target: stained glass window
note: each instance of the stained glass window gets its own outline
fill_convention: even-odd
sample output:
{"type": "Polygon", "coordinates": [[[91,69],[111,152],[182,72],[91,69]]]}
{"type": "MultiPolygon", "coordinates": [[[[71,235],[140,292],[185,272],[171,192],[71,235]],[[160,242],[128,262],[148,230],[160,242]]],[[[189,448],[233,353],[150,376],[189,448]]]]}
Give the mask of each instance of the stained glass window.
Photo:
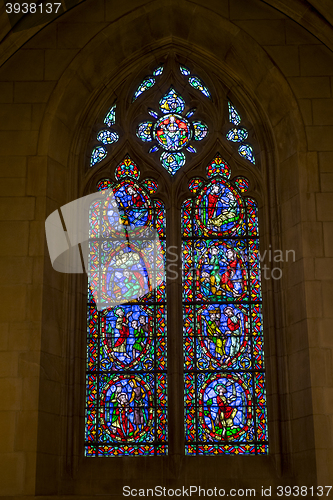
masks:
{"type": "Polygon", "coordinates": [[[119,140],[119,136],[115,131],[109,130],[103,130],[99,132],[96,139],[104,144],[111,144],[118,141],[119,140]]]}
{"type": "Polygon", "coordinates": [[[229,100],[228,104],[229,116],[229,122],[230,122],[235,125],[239,125],[241,122],[241,118],[239,114],[235,108],[229,100]]]}
{"type": "Polygon", "coordinates": [[[208,128],[206,124],[200,121],[194,121],[191,123],[188,119],[195,113],[196,109],[192,108],[183,116],[186,104],[181,95],[171,86],[166,93],[159,101],[159,113],[148,107],[148,113],[156,119],[155,123],[151,121],[146,121],[139,123],[136,133],[137,137],[143,142],[156,142],[149,150],[149,154],[164,148],[160,158],[161,164],[172,176],[186,163],[186,155],[181,151],[184,147],[189,153],[197,153],[196,148],[190,144],[190,140],[201,141],[208,135],[208,128]]]}
{"type": "MultiPolygon", "coordinates": [[[[228,131],[226,135],[227,140],[237,143],[241,143],[238,148],[239,155],[254,164],[255,164],[255,157],[253,149],[251,145],[244,142],[248,137],[248,131],[243,127],[234,127],[228,131]]],[[[229,120],[232,124],[238,126],[241,122],[241,116],[229,100],[228,102],[229,120]]]]}
{"type": "Polygon", "coordinates": [[[238,151],[240,155],[252,163],[255,164],[255,158],[252,146],[244,143],[239,146],[238,151]]]}
{"type": "Polygon", "coordinates": [[[189,189],[195,196],[183,202],[182,211],[183,254],[183,307],[184,329],[185,411],[186,455],[247,454],[266,454],[268,450],[267,433],[266,400],[264,380],[263,337],[260,274],[258,214],[256,202],[246,195],[249,184],[247,179],[239,177],[231,181],[231,168],[218,154],[207,168],[207,182],[195,177],[189,183],[189,189]]]}
{"type": "Polygon", "coordinates": [[[115,124],[116,116],[116,104],[114,104],[109,110],[104,119],[104,123],[109,127],[110,127],[115,124]]]}
{"type": "Polygon", "coordinates": [[[248,135],[248,133],[246,129],[244,128],[233,128],[227,133],[226,137],[229,141],[234,142],[241,142],[247,139],[248,135]]]}
{"type": "Polygon", "coordinates": [[[134,102],[141,94],[149,89],[155,85],[156,81],[156,76],[160,76],[163,72],[163,66],[158,66],[160,67],[155,68],[152,75],[145,77],[138,87],[133,96],[132,102],[134,102]]]}
{"type": "Polygon", "coordinates": [[[98,146],[93,149],[91,154],[90,165],[91,167],[103,160],[107,156],[107,152],[105,148],[101,146],[98,146]]]}
{"type": "Polygon", "coordinates": [[[211,95],[209,90],[208,90],[207,86],[205,86],[201,79],[197,76],[190,76],[191,72],[188,68],[184,66],[180,66],[180,71],[184,76],[188,77],[188,81],[190,85],[194,88],[198,90],[203,94],[210,99],[211,99],[211,95]]]}
{"type": "Polygon", "coordinates": [[[126,157],[116,168],[115,181],[103,179],[97,183],[97,190],[112,187],[113,196],[107,195],[108,191],[101,191],[102,199],[95,202],[90,209],[90,241],[89,274],[91,278],[91,287],[88,300],[86,430],[85,456],[124,456],[163,455],[167,453],[166,311],[165,283],[143,295],[142,291],[150,280],[145,265],[145,255],[152,250],[145,236],[146,227],[154,228],[158,233],[163,250],[165,246],[165,208],[161,201],[150,197],[158,188],[158,182],[150,178],[139,182],[140,170],[130,157],[126,157]],[[92,287],[99,289],[102,297],[114,297],[120,301],[135,294],[140,298],[98,311],[91,292],[92,287]],[[120,235],[125,231],[142,231],[136,239],[136,251],[120,235]],[[117,204],[120,216],[114,217],[113,203],[117,204]],[[99,269],[101,261],[104,267],[99,269]]]}

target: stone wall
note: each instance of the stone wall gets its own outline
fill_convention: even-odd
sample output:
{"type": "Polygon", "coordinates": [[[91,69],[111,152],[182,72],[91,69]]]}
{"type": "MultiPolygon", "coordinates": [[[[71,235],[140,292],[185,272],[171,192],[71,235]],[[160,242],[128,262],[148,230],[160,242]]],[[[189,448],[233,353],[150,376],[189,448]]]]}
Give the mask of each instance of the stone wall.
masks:
{"type": "MultiPolygon", "coordinates": [[[[0,139],[1,147],[0,188],[1,268],[0,419],[4,432],[0,456],[0,494],[9,497],[43,495],[78,495],[110,494],[112,488],[120,492],[126,482],[154,486],[157,480],[171,487],[200,480],[203,487],[222,482],[224,488],[278,485],[328,485],[333,476],[332,425],[333,404],[332,341],[333,247],[333,52],[333,31],[328,21],[313,14],[307,2],[266,2],[255,0],[164,1],[160,2],[87,0],[44,28],[8,35],[0,46],[2,60],[8,59],[0,69],[0,139]],[[253,126],[261,152],[260,172],[254,174],[261,198],[262,246],[296,250],[296,261],[284,263],[281,283],[264,283],[266,352],[271,453],[269,457],[184,457],[178,452],[164,459],[82,459],[84,376],[84,277],[61,275],[52,270],[46,247],[44,225],[46,217],[55,209],[89,191],[94,173],[86,171],[85,154],[94,122],[129,75],[145,75],[146,67],[172,50],[192,60],[221,81],[246,112],[249,124],[253,126]]],[[[175,344],[175,356],[182,356],[175,344]]]]}

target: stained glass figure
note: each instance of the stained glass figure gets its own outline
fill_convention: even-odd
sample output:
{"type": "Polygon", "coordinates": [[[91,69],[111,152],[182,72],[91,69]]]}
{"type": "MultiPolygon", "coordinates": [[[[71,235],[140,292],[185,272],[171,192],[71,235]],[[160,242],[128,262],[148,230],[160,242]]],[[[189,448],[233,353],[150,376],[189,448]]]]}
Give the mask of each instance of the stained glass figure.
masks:
{"type": "Polygon", "coordinates": [[[238,149],[238,151],[240,155],[241,156],[249,161],[254,164],[255,164],[255,158],[252,146],[248,144],[241,144],[238,149]]]}
{"type": "MultiPolygon", "coordinates": [[[[156,289],[140,297],[140,291],[149,278],[145,268],[145,253],[152,251],[151,242],[145,238],[145,230],[135,244],[137,247],[135,253],[123,238],[116,238],[121,232],[149,227],[155,228],[159,235],[162,247],[165,248],[165,209],[161,200],[152,200],[149,195],[157,189],[157,182],[152,179],[139,183],[140,171],[128,155],[116,168],[116,180],[113,184],[113,196],[95,202],[90,209],[90,239],[89,272],[93,279],[94,286],[101,286],[101,295],[120,295],[125,298],[133,296],[133,290],[137,291],[138,298],[98,312],[92,294],[88,293],[87,391],[86,402],[85,455],[110,457],[123,456],[167,455],[167,417],[166,312],[165,281],[156,289]],[[110,208],[113,202],[117,203],[120,216],[114,217],[114,213],[110,208]],[[100,272],[99,265],[101,261],[104,266],[100,272]]],[[[109,185],[110,179],[103,179],[97,184],[101,188],[109,185]]]]}
{"type": "Polygon", "coordinates": [[[133,102],[134,101],[144,92],[150,88],[155,85],[156,79],[152,76],[144,78],[144,79],[139,86],[134,94],[133,98],[133,102]]]}
{"type": "Polygon", "coordinates": [[[172,113],[180,114],[184,112],[185,106],[185,102],[183,98],[177,93],[173,87],[170,87],[167,93],[163,96],[159,102],[160,109],[163,114],[167,114],[172,113]]]}
{"type": "Polygon", "coordinates": [[[104,178],[106,179],[100,179],[102,180],[98,181],[97,186],[96,184],[97,191],[100,191],[108,189],[112,187],[112,180],[108,178],[104,178]]]}
{"type": "Polygon", "coordinates": [[[230,167],[226,162],[221,156],[218,152],[217,154],[211,163],[208,165],[206,170],[208,179],[209,178],[219,175],[229,179],[231,175],[231,171],[230,167]]]}
{"type": "Polygon", "coordinates": [[[200,178],[199,177],[195,177],[191,179],[188,184],[188,187],[191,192],[195,194],[201,186],[202,186],[204,181],[200,178]]]}
{"type": "Polygon", "coordinates": [[[189,141],[191,137],[190,123],[179,115],[173,114],[169,114],[162,117],[156,124],[153,135],[161,147],[169,151],[176,151],[182,149],[189,141]]]}
{"type": "Polygon", "coordinates": [[[110,127],[115,124],[116,110],[116,104],[114,104],[109,110],[104,119],[104,123],[109,127],[110,127]]]}
{"type": "Polygon", "coordinates": [[[144,186],[150,194],[154,194],[157,191],[158,187],[158,183],[153,179],[149,178],[142,181],[142,186],[144,186]]]}
{"type": "Polygon", "coordinates": [[[235,108],[231,103],[232,102],[228,101],[229,118],[229,122],[230,122],[237,126],[238,125],[241,123],[241,118],[239,114],[235,108]]]}
{"type": "Polygon", "coordinates": [[[134,161],[127,155],[124,159],[116,168],[115,172],[115,176],[116,180],[122,179],[122,178],[126,177],[130,177],[134,179],[139,179],[140,173],[138,168],[134,161]]]}
{"type": "Polygon", "coordinates": [[[198,121],[194,122],[193,121],[194,133],[194,139],[198,141],[199,141],[203,140],[206,136],[208,132],[208,128],[207,125],[202,122],[198,121]]]}
{"type": "Polygon", "coordinates": [[[143,142],[148,142],[152,141],[152,137],[151,134],[153,123],[148,121],[140,123],[137,129],[136,134],[143,142]]]}
{"type": "Polygon", "coordinates": [[[249,180],[243,177],[238,177],[234,179],[233,182],[238,189],[243,193],[244,193],[248,190],[249,186],[249,180]]]}
{"type": "Polygon", "coordinates": [[[105,148],[101,146],[96,146],[98,147],[93,148],[91,155],[90,161],[90,165],[91,167],[103,160],[107,156],[107,152],[105,148]]]}
{"type": "Polygon", "coordinates": [[[208,89],[203,83],[201,79],[195,76],[191,76],[190,78],[189,76],[189,82],[192,87],[200,91],[207,97],[211,99],[211,95],[208,89]]]}
{"type": "Polygon", "coordinates": [[[228,132],[226,135],[227,140],[228,140],[232,142],[242,142],[247,139],[248,135],[248,133],[246,129],[244,128],[237,128],[235,127],[228,131],[228,132]]]}
{"type": "Polygon", "coordinates": [[[180,66],[180,70],[183,75],[185,76],[189,76],[190,74],[190,70],[184,66],[180,66]]]}
{"type": "Polygon", "coordinates": [[[194,108],[188,111],[185,117],[181,116],[185,109],[185,101],[176,91],[173,87],[170,87],[164,96],[159,100],[160,112],[164,115],[158,118],[158,113],[148,107],[149,114],[158,120],[154,123],[150,121],[141,122],[138,126],[137,131],[137,136],[144,142],[156,142],[149,150],[149,154],[155,152],[161,148],[165,150],[160,157],[162,166],[173,176],[185,163],[186,157],[180,150],[185,148],[192,153],[196,153],[196,148],[188,143],[192,140],[202,141],[208,133],[208,128],[206,124],[198,121],[190,123],[187,118],[192,116],[196,109],[194,108]]]}
{"type": "Polygon", "coordinates": [[[117,132],[110,130],[103,130],[99,132],[97,136],[97,140],[101,142],[106,145],[111,144],[118,141],[119,140],[119,136],[117,133],[117,132]]]}
{"type": "Polygon", "coordinates": [[[207,182],[195,177],[189,183],[189,189],[196,196],[185,201],[182,207],[183,257],[183,321],[184,325],[185,417],[186,455],[243,454],[264,454],[268,453],[266,401],[264,373],[262,314],[257,209],[255,201],[240,194],[248,188],[248,180],[243,177],[230,181],[230,168],[219,154],[206,170],[211,173],[207,182]],[[226,175],[221,175],[220,166],[227,165],[226,175]]]}
{"type": "Polygon", "coordinates": [[[180,152],[171,153],[164,151],[166,152],[163,152],[160,158],[162,166],[172,175],[174,175],[185,163],[185,157],[184,153],[180,152]]]}

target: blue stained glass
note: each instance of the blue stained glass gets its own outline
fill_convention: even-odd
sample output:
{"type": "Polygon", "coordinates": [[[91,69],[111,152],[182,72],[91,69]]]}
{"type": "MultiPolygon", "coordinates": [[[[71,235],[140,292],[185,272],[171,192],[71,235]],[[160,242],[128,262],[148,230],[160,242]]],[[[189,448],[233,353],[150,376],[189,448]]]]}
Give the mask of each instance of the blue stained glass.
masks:
{"type": "Polygon", "coordinates": [[[189,78],[189,82],[192,87],[202,92],[206,97],[211,98],[211,95],[208,89],[198,77],[197,77],[194,76],[189,78]]]}
{"type": "Polygon", "coordinates": [[[191,131],[189,122],[180,115],[174,114],[166,114],[156,124],[154,128],[153,135],[154,137],[163,148],[167,150],[174,151],[178,150],[186,146],[191,138],[191,131]]]}
{"type": "Polygon", "coordinates": [[[231,103],[229,100],[228,104],[229,116],[229,122],[233,123],[235,125],[239,125],[241,121],[241,118],[239,114],[235,108],[231,103]]]}
{"type": "Polygon", "coordinates": [[[105,148],[101,146],[98,146],[93,149],[91,154],[90,165],[91,167],[95,165],[97,163],[101,161],[107,156],[107,152],[105,148]]]}
{"type": "Polygon", "coordinates": [[[206,136],[208,132],[208,128],[206,124],[202,122],[198,121],[197,122],[193,122],[194,132],[194,139],[199,141],[203,140],[206,136]]]}
{"type": "Polygon", "coordinates": [[[117,132],[110,130],[103,130],[99,132],[97,136],[97,140],[101,141],[104,144],[111,144],[118,141],[119,140],[119,136],[117,133],[117,132]]]}
{"type": "Polygon", "coordinates": [[[165,114],[171,113],[175,113],[179,114],[183,112],[185,108],[185,102],[183,98],[177,93],[173,87],[170,87],[167,93],[163,96],[159,102],[160,110],[165,114]]]}
{"type": "Polygon", "coordinates": [[[157,67],[153,72],[153,75],[156,76],[158,76],[162,74],[163,70],[163,66],[161,66],[157,67]]]}
{"type": "Polygon", "coordinates": [[[148,121],[140,123],[137,129],[136,134],[138,138],[139,138],[144,142],[148,142],[152,141],[151,131],[152,129],[153,123],[148,121]]]}
{"type": "Polygon", "coordinates": [[[189,76],[190,74],[190,70],[184,66],[180,66],[180,70],[183,75],[185,76],[189,76]]]}
{"type": "Polygon", "coordinates": [[[162,166],[172,175],[174,175],[185,163],[185,157],[184,153],[180,152],[178,152],[170,153],[166,151],[164,152],[163,152],[160,158],[162,166]]]}
{"type": "Polygon", "coordinates": [[[149,153],[152,153],[158,151],[160,149],[158,145],[157,147],[156,145],[152,147],[151,147],[149,151],[149,153]]]}
{"type": "Polygon", "coordinates": [[[190,118],[196,111],[196,108],[192,108],[186,113],[185,117],[186,115],[186,118],[190,118]]]}
{"type": "Polygon", "coordinates": [[[195,148],[193,146],[189,146],[185,149],[188,149],[186,150],[192,153],[196,153],[197,152],[195,148]]]}
{"type": "Polygon", "coordinates": [[[211,455],[226,454],[233,455],[268,454],[265,380],[263,358],[263,329],[260,278],[260,269],[257,209],[254,200],[242,197],[240,193],[246,191],[249,184],[245,177],[237,177],[230,182],[231,170],[218,153],[207,169],[210,179],[206,182],[199,178],[191,178],[189,188],[196,197],[184,202],[182,208],[183,252],[183,305],[185,408],[186,455],[211,455]]]}
{"type": "Polygon", "coordinates": [[[91,292],[88,296],[86,399],[85,454],[90,457],[102,456],[106,457],[167,454],[167,386],[165,281],[156,290],[150,290],[149,279],[146,263],[143,257],[152,247],[145,241],[137,241],[133,247],[116,238],[109,238],[110,234],[116,235],[122,225],[135,226],[137,230],[143,226],[155,228],[158,232],[163,249],[165,241],[165,207],[159,200],[152,201],[148,193],[152,194],[157,188],[157,181],[148,178],[141,184],[128,175],[138,178],[139,174],[137,167],[127,155],[116,169],[118,182],[110,184],[110,179],[101,179],[97,186],[102,189],[112,185],[114,195],[93,203],[90,210],[90,231],[88,268],[91,276],[90,282],[94,289],[100,289],[102,298],[121,296],[129,301],[135,294],[139,299],[97,312],[91,292]],[[120,218],[110,216],[109,209],[117,201],[120,218]],[[101,260],[105,266],[100,274],[97,269],[101,260]],[[149,292],[144,295],[140,293],[148,288],[149,292]]]}
{"type": "Polygon", "coordinates": [[[227,140],[231,141],[232,142],[242,142],[247,139],[248,135],[248,131],[244,128],[231,128],[226,135],[227,140]]]}
{"type": "Polygon", "coordinates": [[[255,158],[252,146],[248,144],[243,144],[239,146],[238,151],[240,155],[252,163],[255,164],[255,158]]]}
{"type": "Polygon", "coordinates": [[[133,98],[133,102],[144,92],[150,88],[154,85],[156,81],[154,77],[153,76],[149,76],[145,78],[139,86],[134,94],[133,98]]]}
{"type": "Polygon", "coordinates": [[[110,109],[106,115],[104,119],[104,123],[109,127],[110,127],[115,124],[115,120],[116,104],[114,104],[110,109]]]}
{"type": "Polygon", "coordinates": [[[155,118],[158,118],[159,116],[157,112],[152,109],[148,109],[148,113],[155,118]]]}

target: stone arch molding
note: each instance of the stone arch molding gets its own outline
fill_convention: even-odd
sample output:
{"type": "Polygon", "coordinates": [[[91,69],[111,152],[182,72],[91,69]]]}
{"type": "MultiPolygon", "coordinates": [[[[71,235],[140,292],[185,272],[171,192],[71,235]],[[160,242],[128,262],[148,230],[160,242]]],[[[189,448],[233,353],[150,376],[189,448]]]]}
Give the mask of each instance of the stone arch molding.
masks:
{"type": "Polygon", "coordinates": [[[178,18],[187,18],[190,29],[186,33],[173,17],[172,12],[168,14],[163,7],[158,7],[155,3],[139,15],[128,14],[96,35],[73,60],[61,77],[49,101],[42,125],[38,149],[39,155],[48,155],[63,164],[76,164],[83,160],[80,156],[84,142],[89,140],[89,132],[99,113],[103,113],[115,89],[130,74],[134,75],[163,54],[174,47],[186,58],[197,60],[206,71],[215,73],[246,111],[256,131],[258,142],[263,150],[272,154],[274,149],[281,160],[295,152],[306,151],[306,141],[301,118],[296,100],[286,80],[263,49],[246,33],[222,17],[216,22],[216,14],[202,7],[197,7],[195,11],[183,9],[178,18]],[[59,153],[59,138],[63,145],[59,153]],[[283,136],[283,128],[288,132],[283,136]],[[283,120],[284,126],[279,127],[283,120]]]}
{"type": "MultiPolygon", "coordinates": [[[[182,12],[180,18],[187,15],[189,30],[185,32],[173,16],[154,3],[143,12],[127,15],[102,31],[78,54],[61,77],[48,103],[41,129],[37,154],[47,156],[53,160],[48,167],[52,172],[52,178],[57,175],[57,169],[66,169],[67,183],[66,201],[71,201],[84,194],[84,187],[89,181],[92,171],[84,172],[83,160],[92,127],[97,117],[105,111],[111,98],[117,96],[115,89],[130,75],[143,75],[148,66],[159,62],[159,56],[173,50],[204,69],[207,75],[211,73],[222,82],[231,97],[235,98],[247,113],[247,117],[254,129],[260,149],[261,163],[261,179],[255,174],[259,184],[267,194],[263,202],[264,207],[269,207],[268,197],[279,200],[279,162],[300,151],[306,151],[306,141],[298,106],[287,82],[263,49],[250,37],[237,27],[222,17],[217,20],[216,14],[198,6],[194,12],[181,6],[182,12]]],[[[48,183],[48,196],[58,204],[65,203],[60,199],[59,186],[48,183]]],[[[72,447],[66,454],[78,456],[78,451],[72,447]]],[[[265,232],[269,232],[269,214],[265,220],[265,232]]],[[[276,454],[280,453],[279,445],[275,445],[276,454]]]]}

